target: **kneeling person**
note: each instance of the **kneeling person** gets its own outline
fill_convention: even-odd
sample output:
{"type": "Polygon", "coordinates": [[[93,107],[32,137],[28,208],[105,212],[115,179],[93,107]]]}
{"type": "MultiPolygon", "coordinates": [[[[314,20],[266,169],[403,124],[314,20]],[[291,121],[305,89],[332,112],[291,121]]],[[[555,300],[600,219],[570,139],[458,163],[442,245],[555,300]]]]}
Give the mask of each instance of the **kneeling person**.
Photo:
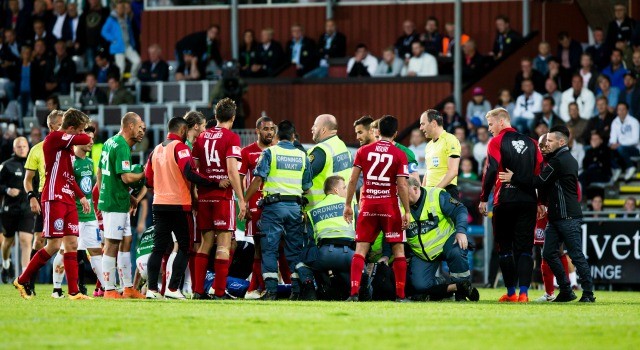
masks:
{"type": "Polygon", "coordinates": [[[421,300],[429,299],[434,300],[442,299],[454,292],[458,301],[466,300],[477,301],[479,297],[478,291],[470,285],[470,273],[467,255],[468,242],[466,237],[468,212],[464,206],[443,189],[435,187],[422,188],[417,180],[409,178],[409,198],[411,205],[411,221],[407,229],[407,244],[410,249],[409,277],[415,292],[414,298],[421,300]],[[441,280],[435,275],[442,261],[447,261],[451,281],[441,280]]]}
{"type": "Polygon", "coordinates": [[[344,210],[346,194],[346,186],[344,178],[340,176],[330,176],[325,180],[324,187],[325,198],[308,211],[308,218],[313,229],[314,238],[303,253],[301,261],[296,268],[302,284],[301,300],[316,300],[312,271],[327,272],[331,271],[348,283],[350,279],[350,267],[354,252],[354,245],[355,233],[353,224],[346,223],[342,215],[344,210]]]}

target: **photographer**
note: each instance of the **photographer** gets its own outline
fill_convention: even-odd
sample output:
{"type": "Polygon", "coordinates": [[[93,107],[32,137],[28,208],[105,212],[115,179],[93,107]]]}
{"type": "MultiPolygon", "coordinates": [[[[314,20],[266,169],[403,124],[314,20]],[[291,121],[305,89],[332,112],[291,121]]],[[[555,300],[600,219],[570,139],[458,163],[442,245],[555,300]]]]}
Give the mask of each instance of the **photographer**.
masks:
{"type": "Polygon", "coordinates": [[[211,108],[220,100],[224,98],[229,98],[233,100],[237,106],[236,117],[232,128],[244,128],[245,112],[243,106],[243,96],[248,90],[247,84],[240,78],[239,71],[239,67],[237,61],[229,61],[224,63],[222,70],[222,77],[212,91],[210,97],[209,109],[211,108]]]}

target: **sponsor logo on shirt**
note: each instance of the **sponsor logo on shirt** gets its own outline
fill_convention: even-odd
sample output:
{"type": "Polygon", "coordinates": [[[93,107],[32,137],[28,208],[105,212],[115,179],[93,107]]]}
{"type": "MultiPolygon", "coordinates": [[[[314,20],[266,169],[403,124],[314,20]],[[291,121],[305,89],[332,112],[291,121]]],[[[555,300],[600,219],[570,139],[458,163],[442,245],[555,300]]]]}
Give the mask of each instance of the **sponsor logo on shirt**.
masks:
{"type": "Polygon", "coordinates": [[[69,222],[68,227],[71,231],[73,233],[78,233],[79,231],[79,225],[75,225],[70,223],[69,222]]]}
{"type": "Polygon", "coordinates": [[[179,159],[181,159],[189,157],[189,151],[186,149],[179,151],[178,154],[179,159]]]}
{"type": "Polygon", "coordinates": [[[127,171],[131,170],[131,168],[130,161],[122,161],[122,169],[125,170],[129,170],[127,171]]]}
{"type": "Polygon", "coordinates": [[[90,177],[86,176],[82,178],[82,179],[80,182],[80,187],[82,191],[86,194],[91,193],[92,189],[92,180],[90,177]]]}
{"type": "Polygon", "coordinates": [[[385,237],[388,238],[400,238],[401,236],[399,232],[389,232],[385,234],[385,237]]]}
{"type": "Polygon", "coordinates": [[[62,138],[62,140],[66,141],[70,140],[73,136],[73,135],[65,133],[66,134],[63,134],[61,138],[62,138]]]}
{"type": "Polygon", "coordinates": [[[59,231],[58,232],[63,230],[63,227],[64,223],[63,219],[59,218],[54,221],[54,227],[55,231],[59,231]]]}
{"type": "Polygon", "coordinates": [[[366,212],[362,212],[362,215],[365,217],[391,217],[391,214],[384,213],[366,212]]]}
{"type": "Polygon", "coordinates": [[[374,196],[388,196],[391,194],[391,190],[389,189],[381,190],[377,189],[373,189],[367,188],[366,191],[367,194],[374,196]]]}
{"type": "Polygon", "coordinates": [[[215,220],[214,223],[215,227],[216,226],[226,225],[227,223],[226,221],[222,220],[215,220]]]}

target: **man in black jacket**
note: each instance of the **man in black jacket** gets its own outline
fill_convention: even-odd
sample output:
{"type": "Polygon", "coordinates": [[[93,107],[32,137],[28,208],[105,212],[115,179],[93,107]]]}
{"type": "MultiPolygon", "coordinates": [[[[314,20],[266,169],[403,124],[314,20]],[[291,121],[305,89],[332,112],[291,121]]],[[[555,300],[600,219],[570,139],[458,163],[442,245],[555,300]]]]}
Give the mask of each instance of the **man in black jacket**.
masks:
{"type": "Polygon", "coordinates": [[[268,76],[272,77],[277,75],[285,65],[286,61],[284,50],[278,41],[273,40],[273,28],[266,28],[261,31],[261,38],[260,36],[261,43],[258,48],[256,64],[252,66],[251,71],[258,76],[268,76]]]}
{"type": "Polygon", "coordinates": [[[206,68],[205,71],[200,72],[203,78],[207,76],[207,72],[214,73],[222,67],[223,60],[220,53],[218,36],[220,31],[220,26],[213,24],[205,31],[195,32],[184,37],[176,43],[176,49],[179,66],[180,65],[184,64],[182,53],[186,51],[190,52],[206,68]]]}
{"type": "Polygon", "coordinates": [[[49,94],[58,93],[65,95],[70,94],[71,83],[75,81],[76,70],[76,66],[72,59],[67,55],[66,41],[60,40],[55,43],[55,56],[47,63],[46,74],[45,88],[49,94]]]}
{"type": "Polygon", "coordinates": [[[149,60],[143,62],[140,69],[138,73],[138,79],[143,82],[168,81],[169,77],[169,66],[165,61],[161,59],[161,55],[162,51],[160,46],[157,44],[152,44],[148,49],[149,60]]]}
{"type": "Polygon", "coordinates": [[[21,257],[22,268],[25,268],[29,261],[33,235],[32,231],[34,223],[34,217],[30,210],[28,198],[23,186],[25,171],[24,167],[29,149],[29,145],[27,139],[23,137],[18,137],[13,142],[14,156],[0,165],[0,191],[4,196],[0,209],[2,213],[2,223],[5,229],[5,239],[2,245],[3,266],[2,277],[3,282],[6,283],[11,274],[9,271],[10,261],[10,252],[13,245],[16,232],[19,232],[20,247],[22,252],[21,257]]]}
{"type": "Polygon", "coordinates": [[[296,66],[297,75],[301,77],[316,68],[318,64],[317,54],[314,41],[304,35],[302,26],[296,24],[291,27],[291,33],[292,39],[287,44],[287,57],[290,63],[296,66]]]}
{"type": "Polygon", "coordinates": [[[328,19],[325,24],[325,32],[319,37],[318,46],[319,57],[323,59],[345,57],[346,55],[346,39],[345,35],[337,30],[335,21],[332,19],[328,19]]]}
{"type": "Polygon", "coordinates": [[[517,187],[526,188],[534,187],[540,189],[548,204],[548,209],[547,213],[549,220],[545,233],[545,241],[543,249],[543,258],[547,261],[557,280],[560,287],[560,292],[554,302],[569,302],[577,298],[572,290],[559,257],[560,246],[563,242],[578,273],[583,292],[580,302],[595,302],[591,270],[582,249],[582,212],[578,198],[579,187],[578,182],[578,164],[576,160],[571,154],[567,145],[569,140],[569,130],[564,126],[559,126],[551,129],[547,137],[547,146],[549,150],[548,163],[542,170],[539,176],[534,177],[532,182],[530,176],[523,176],[522,171],[515,174],[507,168],[505,172],[499,173],[500,180],[517,187]]]}

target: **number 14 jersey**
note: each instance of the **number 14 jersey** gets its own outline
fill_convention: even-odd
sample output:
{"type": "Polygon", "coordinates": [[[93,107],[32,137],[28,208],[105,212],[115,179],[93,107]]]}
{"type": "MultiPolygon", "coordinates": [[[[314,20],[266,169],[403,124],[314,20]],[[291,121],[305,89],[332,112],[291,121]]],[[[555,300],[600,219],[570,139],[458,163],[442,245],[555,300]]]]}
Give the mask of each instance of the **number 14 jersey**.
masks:
{"type": "MultiPolygon", "coordinates": [[[[194,142],[192,152],[193,158],[199,161],[199,171],[210,179],[221,181],[228,178],[227,158],[237,158],[240,163],[241,157],[240,139],[238,135],[225,128],[213,127],[201,133],[194,142]]],[[[233,199],[233,188],[229,186],[225,189],[201,187],[198,188],[198,200],[206,200],[214,198],[221,199],[233,199]]]]}
{"type": "Polygon", "coordinates": [[[406,155],[398,148],[388,141],[382,140],[369,145],[361,147],[356,154],[354,162],[354,166],[358,167],[362,170],[364,183],[363,184],[362,197],[363,203],[372,204],[390,203],[396,206],[398,202],[396,181],[397,177],[408,177],[408,164],[406,155]]]}

